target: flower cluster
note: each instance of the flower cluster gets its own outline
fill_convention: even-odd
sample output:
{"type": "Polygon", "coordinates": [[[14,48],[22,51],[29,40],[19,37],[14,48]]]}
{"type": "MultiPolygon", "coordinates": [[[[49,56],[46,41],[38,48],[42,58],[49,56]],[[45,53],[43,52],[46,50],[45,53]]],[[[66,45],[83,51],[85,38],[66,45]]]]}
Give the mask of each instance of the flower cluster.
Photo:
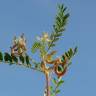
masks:
{"type": "Polygon", "coordinates": [[[26,50],[26,40],[24,36],[24,34],[23,34],[18,38],[14,37],[13,42],[13,44],[11,48],[11,54],[14,55],[22,55],[26,50]]]}

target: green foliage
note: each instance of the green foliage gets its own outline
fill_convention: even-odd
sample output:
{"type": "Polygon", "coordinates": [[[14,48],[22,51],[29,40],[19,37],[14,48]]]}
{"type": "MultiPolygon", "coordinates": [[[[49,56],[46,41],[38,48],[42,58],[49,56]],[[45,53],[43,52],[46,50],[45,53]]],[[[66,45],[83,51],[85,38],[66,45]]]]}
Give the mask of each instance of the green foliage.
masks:
{"type": "Polygon", "coordinates": [[[77,53],[78,49],[77,45],[74,49],[74,55],[77,53]]]}
{"type": "Polygon", "coordinates": [[[26,61],[25,60],[24,56],[20,55],[19,58],[22,64],[26,61]]]}
{"type": "Polygon", "coordinates": [[[55,94],[61,93],[60,92],[59,88],[58,90],[56,90],[55,94]]]}
{"type": "Polygon", "coordinates": [[[60,87],[64,82],[64,80],[60,80],[57,85],[57,87],[60,87]]]}
{"type": "Polygon", "coordinates": [[[5,54],[4,52],[4,59],[7,63],[8,60],[11,64],[12,62],[12,58],[10,54],[6,52],[5,54]]]}
{"type": "Polygon", "coordinates": [[[60,65],[58,65],[58,72],[63,72],[64,68],[60,65]]]}
{"type": "Polygon", "coordinates": [[[69,61],[77,52],[77,49],[79,48],[75,47],[74,49],[70,48],[67,52],[64,52],[66,53],[62,55],[61,59],[62,63],[63,61],[64,63],[66,56],[69,61]]]}
{"type": "Polygon", "coordinates": [[[60,89],[59,88],[64,82],[64,80],[60,79],[62,80],[58,80],[61,78],[55,79],[57,78],[53,78],[52,81],[54,86],[50,86],[51,96],[57,96],[58,93],[60,93],[60,89]]]}
{"type": "Polygon", "coordinates": [[[41,43],[39,42],[34,42],[33,46],[32,47],[32,53],[34,53],[38,50],[40,49],[41,45],[41,43]]]}
{"type": "Polygon", "coordinates": [[[14,63],[18,63],[18,58],[16,56],[12,56],[12,59],[14,63]]]}
{"type": "Polygon", "coordinates": [[[0,61],[3,61],[3,55],[1,51],[0,54],[0,61]]]}
{"type": "Polygon", "coordinates": [[[16,64],[23,64],[24,66],[24,64],[28,67],[30,67],[31,66],[30,61],[30,59],[28,55],[23,56],[21,55],[17,57],[18,56],[10,55],[10,54],[6,52],[4,53],[0,52],[0,62],[7,63],[11,64],[9,65],[16,64]],[[4,59],[3,60],[3,58],[4,58],[4,59]]]}
{"type": "Polygon", "coordinates": [[[54,78],[53,77],[52,82],[55,86],[57,83],[56,79],[54,78]]]}
{"type": "Polygon", "coordinates": [[[69,15],[69,13],[66,13],[66,8],[67,10],[66,6],[65,8],[63,4],[59,5],[58,6],[58,12],[56,16],[55,24],[53,25],[53,29],[54,29],[50,37],[50,41],[51,40],[53,41],[49,42],[49,44],[48,50],[52,47],[56,46],[55,45],[55,41],[56,43],[60,38],[60,36],[62,36],[65,29],[65,27],[67,23],[69,15]]]}
{"type": "Polygon", "coordinates": [[[68,51],[66,52],[61,56],[61,60],[62,62],[65,62],[65,63],[64,63],[65,65],[63,66],[62,65],[58,65],[58,72],[63,72],[67,66],[68,67],[69,65],[71,65],[72,62],[71,62],[72,57],[77,53],[77,47],[75,47],[73,50],[71,47],[68,51]],[[66,62],[67,62],[67,63],[66,62]],[[65,63],[66,63],[66,64],[65,63]]]}
{"type": "Polygon", "coordinates": [[[26,63],[27,65],[30,64],[30,59],[28,55],[26,55],[26,63]]]}
{"type": "Polygon", "coordinates": [[[43,42],[35,42],[32,47],[32,53],[36,53],[38,50],[40,52],[40,56],[43,57],[46,53],[45,47],[46,47],[45,43],[43,42]]]}
{"type": "Polygon", "coordinates": [[[65,61],[65,57],[66,56],[62,55],[61,60],[63,63],[65,61]]]}

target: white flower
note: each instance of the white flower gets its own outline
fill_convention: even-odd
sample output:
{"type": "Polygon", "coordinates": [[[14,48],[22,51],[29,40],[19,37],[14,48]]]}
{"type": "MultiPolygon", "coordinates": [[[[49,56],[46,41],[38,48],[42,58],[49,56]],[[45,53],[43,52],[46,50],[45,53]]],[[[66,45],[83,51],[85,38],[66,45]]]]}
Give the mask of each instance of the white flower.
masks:
{"type": "Polygon", "coordinates": [[[48,33],[46,33],[44,32],[42,37],[37,36],[37,40],[49,42],[51,42],[51,40],[49,38],[48,33]]]}

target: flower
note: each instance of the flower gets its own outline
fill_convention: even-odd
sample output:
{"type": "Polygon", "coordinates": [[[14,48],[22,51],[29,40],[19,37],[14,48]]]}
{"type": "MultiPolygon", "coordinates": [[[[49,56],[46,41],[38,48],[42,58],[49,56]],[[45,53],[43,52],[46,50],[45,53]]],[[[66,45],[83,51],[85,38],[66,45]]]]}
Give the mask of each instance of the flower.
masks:
{"type": "Polygon", "coordinates": [[[48,33],[44,32],[42,37],[37,37],[38,40],[46,42],[51,42],[51,40],[49,38],[48,33]]]}
{"type": "Polygon", "coordinates": [[[24,34],[23,34],[18,38],[16,38],[16,35],[13,40],[13,44],[11,48],[11,54],[16,55],[20,55],[24,53],[25,53],[26,49],[26,40],[24,36],[24,34]]]}

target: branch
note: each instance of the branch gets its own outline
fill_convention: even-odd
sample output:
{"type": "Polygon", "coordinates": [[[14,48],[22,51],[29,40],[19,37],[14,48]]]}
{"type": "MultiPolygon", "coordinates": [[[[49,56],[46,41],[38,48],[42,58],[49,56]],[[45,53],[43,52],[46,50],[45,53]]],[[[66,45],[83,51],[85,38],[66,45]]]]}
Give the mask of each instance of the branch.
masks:
{"type": "Polygon", "coordinates": [[[60,39],[60,35],[61,37],[64,31],[65,31],[65,27],[67,23],[69,15],[69,13],[66,13],[66,9],[68,8],[64,7],[64,5],[62,4],[58,6],[58,12],[56,16],[55,23],[53,26],[53,31],[50,36],[50,40],[53,40],[49,43],[48,50],[49,52],[50,48],[55,46],[55,42],[59,40],[60,39]]]}
{"type": "Polygon", "coordinates": [[[37,65],[40,63],[36,63],[32,58],[30,58],[27,54],[24,56],[21,55],[17,57],[15,56],[11,56],[9,53],[5,52],[4,55],[1,51],[0,54],[0,63],[8,63],[10,65],[16,64],[17,65],[23,66],[27,68],[28,68],[42,72],[39,65],[38,67],[37,65]],[[33,67],[32,65],[34,64],[35,66],[33,67]],[[32,62],[33,64],[29,63],[32,62]]]}
{"type": "Polygon", "coordinates": [[[9,65],[14,64],[21,66],[34,70],[41,72],[42,72],[42,71],[34,67],[30,66],[29,66],[26,64],[17,63],[13,62],[15,63],[11,63],[8,61],[0,61],[0,63],[2,63],[11,64],[9,65]]]}

